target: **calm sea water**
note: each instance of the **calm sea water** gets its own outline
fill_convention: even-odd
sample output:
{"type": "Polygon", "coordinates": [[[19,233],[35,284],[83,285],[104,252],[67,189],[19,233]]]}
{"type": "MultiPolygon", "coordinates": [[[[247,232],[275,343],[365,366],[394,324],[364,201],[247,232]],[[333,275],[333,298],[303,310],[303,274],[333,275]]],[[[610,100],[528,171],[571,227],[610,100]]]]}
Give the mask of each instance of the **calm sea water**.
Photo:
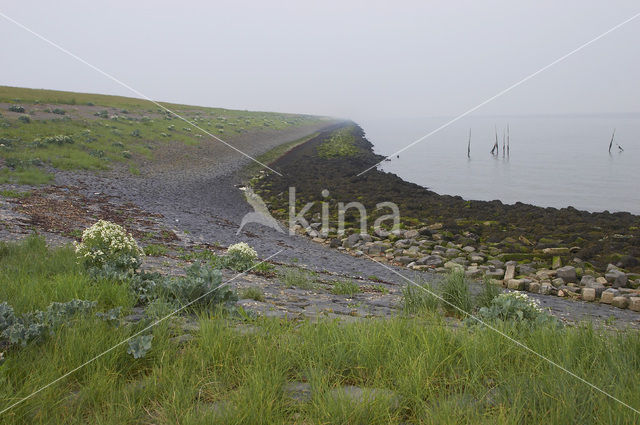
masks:
{"type": "MultiPolygon", "coordinates": [[[[498,199],[506,203],[523,202],[541,206],[563,207],[570,206],[590,211],[627,211],[640,215],[640,115],[627,115],[585,116],[562,115],[552,116],[468,117],[440,131],[383,164],[383,169],[442,194],[459,195],[466,199],[483,200],[498,199]],[[510,132],[510,156],[502,156],[502,135],[508,123],[510,132]],[[495,139],[495,127],[497,127],[500,149],[498,156],[491,156],[490,151],[495,139]],[[616,131],[614,145],[609,155],[608,148],[614,127],[616,131]],[[467,159],[467,141],[471,128],[471,157],[467,159]],[[615,143],[623,146],[624,152],[620,152],[615,143]]],[[[422,119],[358,120],[377,154],[389,155],[447,122],[449,118],[422,119]]]]}

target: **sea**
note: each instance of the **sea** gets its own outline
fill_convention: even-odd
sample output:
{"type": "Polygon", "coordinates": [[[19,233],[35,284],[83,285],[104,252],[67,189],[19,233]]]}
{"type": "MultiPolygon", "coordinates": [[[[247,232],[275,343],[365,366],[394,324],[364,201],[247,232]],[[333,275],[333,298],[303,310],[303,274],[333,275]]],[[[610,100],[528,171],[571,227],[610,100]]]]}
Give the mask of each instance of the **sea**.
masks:
{"type": "Polygon", "coordinates": [[[468,200],[499,200],[510,205],[518,201],[539,206],[561,208],[570,206],[592,212],[607,211],[612,212],[625,211],[640,215],[640,114],[582,115],[470,116],[456,121],[398,154],[393,154],[450,121],[452,117],[363,119],[357,120],[377,154],[394,155],[378,167],[396,174],[404,179],[421,185],[440,194],[458,195],[468,200]],[[490,154],[497,136],[498,153],[490,154]]]}

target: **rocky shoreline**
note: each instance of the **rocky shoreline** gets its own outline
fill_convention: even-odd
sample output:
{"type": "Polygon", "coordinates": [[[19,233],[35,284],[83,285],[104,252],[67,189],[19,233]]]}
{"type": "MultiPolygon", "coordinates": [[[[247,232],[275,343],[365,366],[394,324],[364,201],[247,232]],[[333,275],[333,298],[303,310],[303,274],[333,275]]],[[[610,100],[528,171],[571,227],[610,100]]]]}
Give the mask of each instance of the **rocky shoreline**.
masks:
{"type": "MultiPolygon", "coordinates": [[[[272,214],[283,221],[288,219],[286,204],[288,187],[295,186],[298,203],[316,203],[305,216],[310,226],[296,225],[295,230],[317,242],[359,257],[367,256],[376,261],[419,271],[445,272],[461,268],[468,277],[476,279],[487,278],[509,289],[599,303],[640,312],[640,218],[627,213],[589,213],[571,208],[559,209],[538,207],[522,204],[506,205],[498,201],[466,201],[459,197],[440,195],[403,180],[392,174],[376,170],[357,176],[359,172],[380,161],[359,127],[351,125],[357,154],[327,158],[318,155],[318,147],[329,142],[332,132],[327,132],[294,149],[271,164],[284,175],[263,172],[251,181],[254,191],[261,195],[272,214]],[[337,202],[349,202],[355,200],[362,202],[368,211],[375,211],[377,202],[392,201],[399,205],[403,220],[399,229],[370,228],[365,234],[361,232],[355,216],[347,216],[347,224],[344,234],[337,233],[336,214],[331,215],[329,232],[323,233],[320,206],[323,201],[335,214],[337,202]],[[330,197],[321,196],[322,190],[329,190],[330,197]]],[[[379,216],[369,212],[368,222],[379,216]]]]}

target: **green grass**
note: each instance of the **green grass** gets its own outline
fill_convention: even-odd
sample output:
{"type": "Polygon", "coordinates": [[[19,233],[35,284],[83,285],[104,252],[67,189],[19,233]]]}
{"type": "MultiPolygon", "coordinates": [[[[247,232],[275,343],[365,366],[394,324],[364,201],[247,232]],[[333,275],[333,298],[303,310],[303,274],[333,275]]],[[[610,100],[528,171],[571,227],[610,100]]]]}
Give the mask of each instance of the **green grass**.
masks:
{"type": "Polygon", "coordinates": [[[151,244],[144,247],[144,251],[145,255],[150,256],[157,257],[166,255],[168,252],[168,248],[163,245],[155,244],[151,244]]]}
{"type": "MultiPolygon", "coordinates": [[[[443,424],[636,423],[636,413],[484,326],[450,327],[438,314],[343,323],[332,320],[298,321],[264,318],[245,323],[199,311],[199,329],[192,340],[180,346],[169,339],[177,334],[166,321],[153,328],[153,346],[144,358],[134,359],[126,352],[127,344],[116,346],[144,325],[114,326],[92,316],[70,321],[42,343],[4,350],[5,361],[0,367],[0,410],[29,395],[106,350],[115,348],[1,415],[2,424],[97,423],[104,424],[143,423],[166,424],[279,424],[283,423],[326,424],[443,424]],[[355,403],[340,395],[343,385],[390,391],[393,397],[380,397],[355,403]],[[311,386],[310,400],[297,402],[287,397],[285,386],[288,381],[305,381],[311,386]],[[238,332],[237,325],[252,327],[253,332],[238,332]]],[[[52,302],[81,298],[99,300],[99,309],[115,305],[131,306],[132,301],[124,287],[113,281],[92,281],[83,273],[70,247],[51,249],[35,236],[22,243],[0,244],[0,297],[21,312],[42,308],[52,302]]],[[[588,326],[557,328],[522,329],[497,323],[499,330],[635,408],[640,406],[637,380],[640,375],[640,334],[636,331],[619,332],[597,331],[588,326]]]]}
{"type": "Polygon", "coordinates": [[[470,292],[469,285],[464,274],[464,270],[453,270],[444,277],[440,290],[440,294],[443,300],[442,307],[450,314],[460,317],[464,317],[466,315],[462,312],[471,313],[473,308],[473,300],[470,292]]]}
{"type": "Polygon", "coordinates": [[[268,277],[275,277],[276,275],[275,269],[276,270],[275,266],[267,262],[261,262],[256,264],[251,268],[250,272],[256,274],[257,274],[268,277]]]}
{"type": "MultiPolygon", "coordinates": [[[[136,174],[136,162],[142,159],[154,159],[154,150],[165,145],[177,143],[196,147],[209,137],[199,130],[145,100],[124,97],[28,89],[0,86],[0,102],[23,105],[26,114],[32,114],[28,123],[19,120],[19,114],[3,110],[0,116],[0,156],[18,165],[0,170],[0,182],[15,182],[27,184],[47,183],[51,177],[39,164],[46,163],[57,169],[69,170],[73,169],[96,170],[110,169],[117,162],[127,162],[132,174],[136,174]],[[42,142],[46,137],[58,135],[71,136],[74,143],[55,144],[42,142]],[[41,116],[35,114],[48,113],[53,110],[58,110],[58,114],[41,116]]],[[[229,138],[252,131],[261,131],[265,129],[279,130],[317,122],[318,118],[305,115],[242,111],[171,104],[163,104],[210,133],[229,138]]]]}
{"type": "Polygon", "coordinates": [[[23,198],[27,197],[31,195],[31,191],[24,191],[4,190],[0,190],[0,195],[1,197],[12,198],[23,198]]]}
{"type": "Polygon", "coordinates": [[[5,168],[0,169],[0,184],[7,183],[16,183],[30,185],[37,185],[49,183],[53,179],[53,175],[37,167],[29,166],[31,167],[19,167],[14,170],[12,170],[5,168]]]}
{"type": "Polygon", "coordinates": [[[502,292],[501,288],[497,285],[492,282],[492,279],[486,278],[483,281],[483,285],[482,290],[475,299],[475,304],[478,308],[485,307],[490,307],[492,300],[502,292]]]}
{"type": "Polygon", "coordinates": [[[76,298],[94,301],[98,301],[99,308],[112,308],[118,306],[131,307],[134,299],[127,286],[108,281],[93,282],[78,263],[72,246],[52,250],[47,247],[43,239],[37,236],[31,236],[21,243],[0,243],[0,300],[9,302],[18,314],[38,309],[43,310],[53,301],[63,302],[76,298]]]}
{"type": "Polygon", "coordinates": [[[222,261],[222,257],[219,256],[212,251],[205,249],[201,250],[197,250],[187,251],[179,255],[180,259],[188,261],[194,261],[199,260],[211,263],[212,264],[220,264],[222,261]]]}
{"type": "Polygon", "coordinates": [[[404,313],[410,315],[418,315],[431,314],[438,310],[440,300],[435,296],[431,294],[437,293],[436,292],[429,282],[416,275],[413,281],[417,285],[409,284],[402,289],[402,305],[404,313]]]}
{"type": "Polygon", "coordinates": [[[362,292],[362,291],[358,284],[350,280],[339,280],[334,282],[330,292],[337,295],[345,295],[352,296],[358,293],[362,292]]]}
{"type": "Polygon", "coordinates": [[[293,287],[301,289],[314,289],[318,287],[315,281],[314,276],[310,273],[301,269],[295,268],[286,268],[282,274],[281,272],[280,278],[283,283],[286,287],[293,287]]]}
{"type": "Polygon", "coordinates": [[[317,147],[317,152],[320,157],[327,159],[341,157],[349,157],[357,155],[359,153],[359,149],[355,145],[355,138],[353,135],[353,127],[347,127],[334,132],[329,139],[317,147]]]}
{"type": "MultiPolygon", "coordinates": [[[[633,412],[544,361],[520,349],[490,330],[452,330],[443,325],[427,326],[419,322],[400,319],[344,324],[328,321],[295,323],[276,320],[257,320],[252,325],[259,331],[253,335],[239,334],[223,320],[203,316],[195,339],[182,348],[170,344],[167,327],[155,328],[152,349],[144,359],[133,360],[122,346],[5,414],[2,423],[100,423],[263,424],[300,423],[365,424],[429,423],[436,424],[478,423],[497,424],[530,423],[631,423],[637,419],[633,412]],[[397,407],[382,398],[355,405],[342,397],[331,397],[336,388],[346,385],[392,390],[400,400],[397,407]],[[300,403],[289,400],[283,391],[286,381],[309,381],[312,391],[311,400],[300,403]]],[[[513,336],[635,407],[640,403],[636,382],[639,371],[640,338],[635,334],[602,336],[590,329],[574,329],[560,336],[547,330],[513,336]],[[607,358],[601,367],[593,368],[593,360],[607,358]]],[[[104,351],[129,335],[129,330],[90,320],[66,328],[46,344],[11,353],[3,370],[4,385],[0,389],[0,406],[43,386],[96,353],[104,351]]]]}
{"type": "Polygon", "coordinates": [[[239,298],[242,299],[252,299],[256,301],[263,302],[265,298],[264,299],[264,294],[262,290],[260,288],[254,287],[249,287],[240,292],[239,298]]]}

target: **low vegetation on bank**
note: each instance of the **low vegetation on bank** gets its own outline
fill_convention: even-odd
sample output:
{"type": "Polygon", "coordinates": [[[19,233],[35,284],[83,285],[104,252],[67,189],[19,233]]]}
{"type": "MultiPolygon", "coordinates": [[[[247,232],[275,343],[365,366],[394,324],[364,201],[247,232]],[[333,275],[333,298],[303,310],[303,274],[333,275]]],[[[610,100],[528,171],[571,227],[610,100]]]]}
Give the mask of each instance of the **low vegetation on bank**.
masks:
{"type": "MultiPolygon", "coordinates": [[[[636,420],[634,411],[514,344],[500,333],[515,339],[633,407],[640,404],[636,380],[640,369],[640,337],[637,332],[613,333],[588,326],[564,327],[527,297],[518,293],[501,294],[488,282],[482,294],[471,296],[464,275],[452,272],[437,289],[418,281],[426,290],[409,285],[404,292],[404,314],[387,319],[363,319],[347,322],[319,318],[313,321],[256,317],[235,307],[236,294],[221,285],[219,268],[246,270],[259,260],[246,243],[230,247],[224,256],[207,257],[207,262],[196,261],[183,276],[165,276],[136,269],[144,255],[124,229],[102,222],[85,231],[77,247],[48,248],[41,237],[33,236],[22,242],[0,244],[0,352],[0,409],[3,423],[228,423],[232,424],[303,423],[382,424],[399,423],[589,423],[636,420]],[[6,411],[2,411],[81,364],[115,346],[112,351],[6,411]],[[183,306],[189,307],[146,331],[148,325],[183,306]],[[496,329],[489,329],[461,312],[474,312],[496,329]],[[461,320],[447,318],[447,310],[461,320]]],[[[282,277],[285,286],[313,288],[315,275],[289,267],[282,277]]],[[[351,280],[334,281],[331,291],[351,297],[362,290],[351,280]]],[[[264,294],[252,287],[242,292],[243,299],[264,300],[264,294]]]]}
{"type": "Polygon", "coordinates": [[[317,147],[317,153],[319,157],[327,159],[339,157],[352,157],[358,154],[360,150],[356,145],[356,139],[353,133],[354,129],[350,127],[345,127],[331,133],[327,141],[326,141],[317,147]]]}
{"type": "MultiPolygon", "coordinates": [[[[173,143],[196,146],[209,136],[188,123],[145,100],[124,97],[6,87],[0,87],[0,159],[0,183],[43,184],[52,179],[51,168],[65,170],[79,169],[88,170],[107,170],[115,163],[128,163],[133,174],[138,160],[153,159],[156,150],[173,143]]],[[[167,107],[211,134],[226,139],[252,131],[275,130],[312,123],[316,118],[303,115],[240,111],[163,103],[167,107]]]]}

